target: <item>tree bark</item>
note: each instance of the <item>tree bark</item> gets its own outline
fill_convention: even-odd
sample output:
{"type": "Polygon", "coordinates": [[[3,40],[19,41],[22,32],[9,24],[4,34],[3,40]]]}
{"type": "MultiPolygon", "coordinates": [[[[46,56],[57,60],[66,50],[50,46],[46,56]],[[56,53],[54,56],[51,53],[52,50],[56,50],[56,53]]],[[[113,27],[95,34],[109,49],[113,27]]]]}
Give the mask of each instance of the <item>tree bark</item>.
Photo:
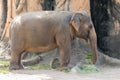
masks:
{"type": "Polygon", "coordinates": [[[55,2],[55,10],[64,10],[64,5],[65,7],[66,0],[55,0],[56,4],[55,2]]]}
{"type": "Polygon", "coordinates": [[[24,12],[25,2],[25,0],[17,0],[16,4],[17,2],[16,9],[16,14],[18,15],[23,12],[24,12]]]}
{"type": "Polygon", "coordinates": [[[7,0],[0,0],[0,37],[2,34],[3,30],[5,26],[6,19],[7,11],[7,0]]]}
{"type": "Polygon", "coordinates": [[[120,55],[120,49],[119,45],[120,41],[120,1],[118,0],[91,0],[91,14],[92,18],[95,28],[97,34],[98,46],[99,50],[103,52],[103,53],[112,57],[120,59],[119,53],[120,55]]]}
{"type": "Polygon", "coordinates": [[[2,41],[5,36],[5,34],[7,38],[8,36],[9,31],[6,35],[6,33],[10,25],[10,21],[12,20],[12,1],[10,0],[8,0],[7,5],[7,9],[8,7],[7,12],[7,16],[6,20],[5,27],[2,34],[1,39],[2,41]]]}
{"type": "Polygon", "coordinates": [[[97,61],[95,65],[99,67],[103,66],[107,65],[105,66],[116,67],[120,67],[120,60],[112,57],[108,57],[110,56],[104,54],[100,52],[98,52],[98,57],[97,61]]]}
{"type": "Polygon", "coordinates": [[[27,12],[42,11],[43,9],[43,5],[45,0],[27,0],[27,6],[26,4],[27,8],[27,12]]]}
{"type": "Polygon", "coordinates": [[[111,66],[120,66],[120,55],[119,57],[120,51],[119,47],[120,39],[120,18],[119,20],[120,14],[120,1],[118,0],[91,0],[91,14],[93,22],[94,23],[97,35],[98,48],[102,53],[98,53],[98,62],[95,64],[103,65],[105,64],[111,66]],[[119,59],[114,59],[117,58],[119,59]]]}
{"type": "Polygon", "coordinates": [[[70,11],[78,11],[82,10],[86,11],[90,16],[90,0],[71,0],[69,7],[70,5],[70,11]]]}

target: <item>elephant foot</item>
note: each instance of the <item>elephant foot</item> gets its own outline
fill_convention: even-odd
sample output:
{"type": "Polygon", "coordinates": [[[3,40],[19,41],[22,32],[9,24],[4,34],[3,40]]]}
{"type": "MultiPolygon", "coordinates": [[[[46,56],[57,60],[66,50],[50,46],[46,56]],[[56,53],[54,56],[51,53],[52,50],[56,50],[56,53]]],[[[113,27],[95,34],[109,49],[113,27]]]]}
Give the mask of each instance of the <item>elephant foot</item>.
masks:
{"type": "Polygon", "coordinates": [[[11,70],[17,70],[24,69],[24,68],[21,63],[20,65],[14,63],[10,63],[9,68],[11,70]]]}
{"type": "Polygon", "coordinates": [[[53,69],[59,68],[60,65],[59,60],[58,58],[54,58],[50,63],[50,67],[53,69]]]}
{"type": "Polygon", "coordinates": [[[70,68],[68,67],[60,67],[62,68],[57,68],[57,70],[62,71],[70,70],[70,68]]]}

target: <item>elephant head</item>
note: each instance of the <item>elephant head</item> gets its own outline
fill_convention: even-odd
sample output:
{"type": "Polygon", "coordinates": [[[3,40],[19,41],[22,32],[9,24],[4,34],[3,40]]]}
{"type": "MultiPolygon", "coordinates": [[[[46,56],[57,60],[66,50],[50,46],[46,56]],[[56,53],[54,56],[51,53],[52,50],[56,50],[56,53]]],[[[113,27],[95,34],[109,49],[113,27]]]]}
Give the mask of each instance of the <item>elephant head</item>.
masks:
{"type": "Polygon", "coordinates": [[[75,35],[80,38],[85,39],[85,40],[90,42],[90,45],[92,50],[93,58],[92,59],[93,63],[95,63],[97,59],[97,41],[96,34],[91,18],[86,14],[88,13],[82,12],[84,13],[77,12],[79,13],[74,13],[76,14],[72,15],[70,23],[72,27],[74,30],[75,35]]]}

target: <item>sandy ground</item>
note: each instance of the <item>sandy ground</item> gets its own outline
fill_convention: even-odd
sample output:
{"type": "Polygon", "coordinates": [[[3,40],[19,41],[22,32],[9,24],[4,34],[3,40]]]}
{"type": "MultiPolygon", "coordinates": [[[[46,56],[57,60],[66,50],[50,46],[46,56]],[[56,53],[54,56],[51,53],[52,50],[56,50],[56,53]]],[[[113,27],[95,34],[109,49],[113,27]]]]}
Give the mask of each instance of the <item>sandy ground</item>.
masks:
{"type": "Polygon", "coordinates": [[[101,70],[102,71],[98,73],[86,74],[82,74],[70,73],[66,73],[54,70],[23,70],[11,71],[10,73],[6,74],[0,74],[0,80],[120,80],[120,68],[105,68],[101,70]]]}
{"type": "MultiPolygon", "coordinates": [[[[85,74],[71,73],[67,73],[54,70],[19,70],[8,72],[10,73],[4,74],[0,73],[0,80],[120,80],[120,68],[114,68],[116,67],[109,68],[111,67],[102,66],[102,69],[99,70],[102,70],[98,73],[85,74]]],[[[77,52],[76,55],[75,53],[73,57],[72,55],[71,62],[72,60],[74,64],[74,62],[79,62],[78,59],[82,59],[83,55],[82,57],[83,54],[78,55],[77,52]]],[[[78,50],[78,52],[84,53],[88,53],[87,51],[83,49],[84,50],[78,50]],[[87,52],[84,52],[85,51],[87,52]]],[[[0,47],[0,53],[4,52],[3,51],[2,47],[1,49],[0,47]]],[[[76,50],[72,51],[75,52],[75,51],[76,50]]]]}

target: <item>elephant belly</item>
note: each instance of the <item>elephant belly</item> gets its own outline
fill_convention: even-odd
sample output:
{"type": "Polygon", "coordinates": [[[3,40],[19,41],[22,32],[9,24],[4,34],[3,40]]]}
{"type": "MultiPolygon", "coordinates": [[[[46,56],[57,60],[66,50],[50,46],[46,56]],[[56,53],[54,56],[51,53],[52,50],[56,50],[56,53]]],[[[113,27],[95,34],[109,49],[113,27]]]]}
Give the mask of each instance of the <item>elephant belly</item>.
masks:
{"type": "Polygon", "coordinates": [[[46,52],[54,49],[58,47],[57,46],[56,44],[52,44],[50,45],[44,46],[40,46],[34,47],[32,46],[27,48],[26,51],[33,52],[46,52]]]}

